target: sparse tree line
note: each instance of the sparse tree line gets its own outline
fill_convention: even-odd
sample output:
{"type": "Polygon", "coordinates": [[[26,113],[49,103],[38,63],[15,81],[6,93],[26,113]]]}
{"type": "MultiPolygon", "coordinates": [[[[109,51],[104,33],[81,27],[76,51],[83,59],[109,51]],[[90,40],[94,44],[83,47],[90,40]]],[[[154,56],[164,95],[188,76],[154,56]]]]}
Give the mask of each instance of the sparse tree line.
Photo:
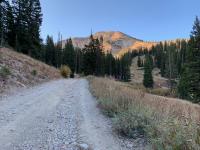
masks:
{"type": "Polygon", "coordinates": [[[144,64],[139,56],[137,63],[139,67],[144,67],[144,83],[145,87],[153,87],[152,76],[152,71],[151,66],[159,68],[161,76],[169,79],[170,85],[171,90],[176,90],[179,97],[190,100],[193,102],[198,103],[200,102],[200,21],[197,16],[193,27],[193,31],[191,32],[190,39],[184,40],[185,39],[168,42],[161,42],[155,46],[152,47],[148,53],[146,49],[141,55],[146,55],[144,64]],[[150,62],[153,60],[153,63],[150,62]]]}

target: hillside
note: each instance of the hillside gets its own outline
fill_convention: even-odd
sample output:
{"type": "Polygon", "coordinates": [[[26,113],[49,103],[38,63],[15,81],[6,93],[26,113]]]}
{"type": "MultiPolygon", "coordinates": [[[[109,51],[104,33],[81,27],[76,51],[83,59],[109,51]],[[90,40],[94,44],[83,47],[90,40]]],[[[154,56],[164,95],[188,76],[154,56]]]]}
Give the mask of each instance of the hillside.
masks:
{"type": "MultiPolygon", "coordinates": [[[[136,57],[132,60],[132,64],[130,68],[131,74],[131,84],[136,84],[134,83],[141,84],[143,83],[144,70],[142,66],[140,69],[137,65],[138,57],[136,57]]],[[[161,77],[160,73],[160,69],[156,68],[154,68],[152,74],[153,74],[154,84],[154,88],[159,88],[168,89],[169,87],[168,79],[167,79],[163,77],[161,77]]],[[[140,58],[143,60],[144,62],[144,56],[140,58]]]]}
{"type": "Polygon", "coordinates": [[[5,48],[0,48],[0,95],[5,92],[10,92],[16,89],[16,88],[29,87],[37,84],[40,83],[55,79],[60,78],[60,74],[58,70],[43,63],[39,61],[33,59],[25,55],[15,52],[12,50],[5,48]]]}
{"type": "Polygon", "coordinates": [[[112,117],[114,130],[121,134],[122,136],[126,136],[128,139],[132,139],[129,145],[133,145],[130,149],[166,149],[166,146],[168,149],[189,150],[198,150],[200,146],[199,141],[200,136],[198,130],[199,132],[200,110],[199,105],[188,102],[181,99],[170,98],[149,94],[141,90],[135,89],[135,87],[130,85],[126,83],[118,82],[116,80],[105,78],[90,77],[89,79],[90,87],[91,91],[94,96],[98,98],[99,105],[98,106],[106,116],[112,117]],[[137,147],[137,143],[140,146],[142,145],[144,147],[137,147]]]}
{"type": "MultiPolygon", "coordinates": [[[[114,54],[118,56],[124,54],[125,52],[137,49],[144,48],[150,48],[157,43],[153,42],[145,42],[145,41],[134,38],[121,32],[109,31],[111,32],[98,32],[94,34],[94,37],[97,38],[103,37],[104,41],[103,43],[104,49],[104,51],[110,51],[114,54]]],[[[72,40],[75,47],[83,48],[85,45],[89,43],[89,37],[85,37],[81,38],[73,38],[72,40]]],[[[66,41],[67,40],[63,40],[62,43],[63,47],[65,45],[66,41]]]]}

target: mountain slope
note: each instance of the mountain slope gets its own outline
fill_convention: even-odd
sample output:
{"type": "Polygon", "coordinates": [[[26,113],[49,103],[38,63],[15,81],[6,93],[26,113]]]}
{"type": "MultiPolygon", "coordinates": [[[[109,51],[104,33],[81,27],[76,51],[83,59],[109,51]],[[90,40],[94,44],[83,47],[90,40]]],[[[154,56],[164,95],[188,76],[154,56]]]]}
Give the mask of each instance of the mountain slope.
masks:
{"type": "Polygon", "coordinates": [[[27,56],[6,48],[0,48],[0,95],[4,92],[9,92],[15,89],[15,88],[24,87],[28,87],[43,82],[58,78],[60,78],[60,74],[58,70],[43,63],[39,61],[33,59],[27,56]],[[4,77],[3,78],[2,74],[5,74],[4,77]],[[7,75],[5,73],[6,71],[7,69],[7,75]]]}
{"type": "MultiPolygon", "coordinates": [[[[103,40],[104,51],[110,51],[114,54],[117,55],[121,55],[128,51],[131,51],[137,49],[144,48],[148,48],[148,49],[152,47],[152,46],[156,44],[156,42],[145,42],[142,40],[137,39],[125,34],[121,32],[109,31],[111,32],[98,32],[94,34],[94,37],[97,38],[103,37],[104,42],[103,40]]],[[[83,48],[85,45],[89,43],[89,37],[84,37],[86,38],[73,38],[72,40],[75,47],[83,48]]],[[[62,43],[63,43],[63,47],[65,45],[66,41],[65,39],[62,43]]]]}

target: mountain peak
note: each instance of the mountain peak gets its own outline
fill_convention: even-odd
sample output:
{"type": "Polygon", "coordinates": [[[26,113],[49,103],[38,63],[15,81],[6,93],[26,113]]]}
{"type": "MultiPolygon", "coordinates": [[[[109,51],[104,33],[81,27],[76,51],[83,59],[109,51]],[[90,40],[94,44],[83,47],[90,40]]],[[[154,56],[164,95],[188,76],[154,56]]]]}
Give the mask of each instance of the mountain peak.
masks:
{"type": "MultiPolygon", "coordinates": [[[[111,51],[113,54],[118,55],[120,54],[121,55],[128,51],[131,51],[142,48],[150,48],[157,43],[153,42],[145,42],[142,40],[137,39],[119,31],[102,31],[100,32],[96,32],[94,35],[95,38],[98,38],[103,37],[103,43],[104,51],[111,51]]],[[[78,38],[73,38],[72,40],[75,47],[84,48],[85,45],[89,43],[89,35],[88,37],[78,38]]],[[[65,41],[62,42],[64,42],[63,45],[65,45],[65,41]]]]}
{"type": "Polygon", "coordinates": [[[93,35],[96,36],[110,37],[112,40],[116,40],[126,38],[131,38],[136,40],[143,41],[138,39],[137,39],[126,34],[122,32],[118,31],[100,31],[102,32],[97,32],[93,35]]]}

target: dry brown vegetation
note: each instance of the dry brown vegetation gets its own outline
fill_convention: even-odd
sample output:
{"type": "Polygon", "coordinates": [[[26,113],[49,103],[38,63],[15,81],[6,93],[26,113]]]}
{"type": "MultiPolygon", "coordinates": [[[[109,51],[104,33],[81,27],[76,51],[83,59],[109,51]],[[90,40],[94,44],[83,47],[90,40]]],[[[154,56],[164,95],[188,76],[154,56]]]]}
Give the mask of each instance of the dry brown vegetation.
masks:
{"type": "Polygon", "coordinates": [[[200,131],[199,127],[200,119],[200,106],[183,100],[163,97],[144,93],[140,90],[136,90],[130,87],[130,85],[112,80],[103,78],[98,78],[90,77],[89,80],[92,93],[97,97],[99,101],[99,105],[106,114],[110,116],[115,118],[115,126],[117,130],[126,135],[131,137],[133,131],[138,130],[142,131],[147,137],[152,145],[152,149],[178,149],[176,150],[199,149],[200,147],[200,131]]]}
{"type": "Polygon", "coordinates": [[[20,87],[27,87],[51,80],[56,79],[61,77],[59,70],[58,70],[43,63],[27,56],[6,48],[0,48],[0,69],[4,70],[6,70],[1,68],[5,68],[10,71],[6,78],[2,76],[0,76],[0,93],[11,91],[12,89],[20,87]]]}
{"type": "Polygon", "coordinates": [[[66,78],[70,77],[71,71],[71,70],[67,65],[63,65],[62,67],[61,65],[60,71],[61,75],[65,78],[66,78]]]}

